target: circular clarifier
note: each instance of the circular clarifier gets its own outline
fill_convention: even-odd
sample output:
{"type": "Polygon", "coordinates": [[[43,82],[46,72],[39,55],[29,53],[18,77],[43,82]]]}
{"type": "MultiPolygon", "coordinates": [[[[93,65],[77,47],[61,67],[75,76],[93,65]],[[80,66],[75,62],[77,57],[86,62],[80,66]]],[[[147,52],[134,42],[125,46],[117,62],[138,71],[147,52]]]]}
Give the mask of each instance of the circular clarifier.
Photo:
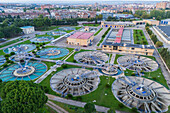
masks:
{"type": "Polygon", "coordinates": [[[25,53],[33,50],[37,47],[35,45],[31,44],[22,44],[20,45],[16,45],[5,49],[4,51],[6,54],[10,54],[11,52],[20,53],[25,53]]]}
{"type": "Polygon", "coordinates": [[[66,34],[66,32],[62,31],[55,31],[47,33],[49,35],[56,36],[60,36],[66,34]]]}
{"type": "Polygon", "coordinates": [[[122,66],[131,70],[142,70],[148,72],[154,71],[158,69],[158,63],[155,61],[149,58],[143,56],[131,55],[124,55],[126,56],[122,56],[117,59],[117,62],[122,66]]]}
{"type": "Polygon", "coordinates": [[[37,52],[36,54],[40,56],[40,58],[46,58],[50,59],[59,58],[64,56],[68,54],[69,52],[69,50],[64,48],[45,48],[47,49],[43,49],[37,52]]]}
{"type": "Polygon", "coordinates": [[[88,69],[76,68],[71,68],[69,69],[65,69],[61,71],[56,73],[51,79],[50,84],[51,84],[51,88],[58,93],[59,93],[63,95],[72,94],[74,96],[78,96],[87,94],[93,91],[97,88],[100,81],[99,77],[95,71],[87,70],[88,69]]]}
{"type": "Polygon", "coordinates": [[[23,64],[19,65],[20,64],[14,64],[6,68],[0,72],[0,79],[2,79],[2,81],[6,81],[21,80],[33,80],[44,74],[46,72],[47,68],[45,64],[41,62],[30,62],[32,61],[28,62],[27,64],[23,64]]]}
{"type": "Polygon", "coordinates": [[[32,42],[38,43],[49,42],[53,40],[54,40],[54,38],[50,36],[40,36],[42,37],[37,37],[30,40],[32,42]]]}
{"type": "Polygon", "coordinates": [[[170,103],[170,93],[168,89],[167,89],[162,85],[154,81],[144,78],[140,77],[124,76],[123,77],[119,77],[117,80],[116,79],[112,85],[112,91],[115,97],[121,102],[125,105],[132,108],[136,108],[141,112],[149,113],[152,112],[166,112],[170,103]]]}
{"type": "Polygon", "coordinates": [[[108,59],[108,56],[104,53],[96,51],[84,51],[86,52],[81,52],[76,54],[74,57],[74,59],[78,62],[86,64],[95,65],[101,64],[105,63],[108,59]]]}

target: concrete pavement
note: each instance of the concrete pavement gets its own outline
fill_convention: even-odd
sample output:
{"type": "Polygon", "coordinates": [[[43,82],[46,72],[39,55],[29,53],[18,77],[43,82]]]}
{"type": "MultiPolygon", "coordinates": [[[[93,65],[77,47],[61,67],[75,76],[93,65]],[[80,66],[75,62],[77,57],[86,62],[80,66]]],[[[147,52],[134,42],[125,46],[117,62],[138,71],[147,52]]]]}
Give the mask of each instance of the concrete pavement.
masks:
{"type": "MultiPolygon", "coordinates": [[[[73,100],[63,98],[48,94],[45,95],[48,96],[48,99],[56,101],[67,104],[75,106],[84,108],[84,104],[85,106],[86,102],[81,102],[73,100]]],[[[107,111],[111,108],[107,108],[102,106],[95,105],[96,111],[101,112],[107,113],[107,111]]]]}

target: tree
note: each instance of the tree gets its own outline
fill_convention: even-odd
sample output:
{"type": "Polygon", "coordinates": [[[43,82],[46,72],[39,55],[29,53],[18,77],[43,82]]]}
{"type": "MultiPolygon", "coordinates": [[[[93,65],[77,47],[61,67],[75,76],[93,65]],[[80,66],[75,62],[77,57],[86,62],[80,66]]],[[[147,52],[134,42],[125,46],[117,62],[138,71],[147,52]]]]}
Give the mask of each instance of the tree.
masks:
{"type": "Polygon", "coordinates": [[[159,41],[156,42],[156,47],[162,47],[163,46],[163,42],[159,41]]]}
{"type": "Polygon", "coordinates": [[[93,103],[86,103],[86,105],[84,107],[86,113],[92,113],[96,111],[95,106],[93,103]]]}
{"type": "Polygon", "coordinates": [[[8,81],[10,82],[6,82],[1,91],[2,102],[1,105],[1,109],[3,113],[31,113],[36,111],[40,108],[42,108],[47,101],[48,98],[47,97],[44,92],[39,85],[34,83],[31,81],[8,81]]]}

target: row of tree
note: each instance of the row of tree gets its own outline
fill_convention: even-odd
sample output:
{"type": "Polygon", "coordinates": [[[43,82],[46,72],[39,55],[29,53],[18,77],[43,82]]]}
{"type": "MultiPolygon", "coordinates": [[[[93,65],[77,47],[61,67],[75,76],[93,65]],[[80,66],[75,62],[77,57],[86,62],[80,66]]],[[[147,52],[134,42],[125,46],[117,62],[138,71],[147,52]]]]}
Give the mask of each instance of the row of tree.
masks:
{"type": "MultiPolygon", "coordinates": [[[[160,48],[159,51],[159,52],[166,64],[169,69],[170,69],[170,59],[169,61],[170,57],[170,51],[169,53],[168,48],[160,48]]],[[[146,27],[146,30],[150,36],[152,40],[156,46],[156,47],[162,47],[163,45],[163,43],[157,39],[157,36],[148,28],[150,27],[146,27]]]]}
{"type": "Polygon", "coordinates": [[[170,18],[170,11],[160,10],[153,10],[149,12],[151,13],[147,13],[147,11],[143,10],[137,10],[134,15],[134,16],[143,19],[141,18],[146,19],[150,19],[154,17],[158,20],[160,21],[162,19],[170,18]]]}

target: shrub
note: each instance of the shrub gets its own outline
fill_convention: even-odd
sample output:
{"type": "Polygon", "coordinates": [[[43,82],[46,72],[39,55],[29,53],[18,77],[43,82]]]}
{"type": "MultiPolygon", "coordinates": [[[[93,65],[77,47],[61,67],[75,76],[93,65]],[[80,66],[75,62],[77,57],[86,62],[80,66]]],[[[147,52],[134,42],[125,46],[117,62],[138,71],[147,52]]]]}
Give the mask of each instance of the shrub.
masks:
{"type": "Polygon", "coordinates": [[[81,102],[82,98],[81,96],[77,96],[76,98],[79,102],[80,100],[81,102]]]}
{"type": "Polygon", "coordinates": [[[106,86],[106,88],[110,88],[111,87],[110,84],[107,83],[106,86]]]}
{"type": "Polygon", "coordinates": [[[73,98],[72,94],[67,94],[68,99],[72,99],[73,98]]]}

